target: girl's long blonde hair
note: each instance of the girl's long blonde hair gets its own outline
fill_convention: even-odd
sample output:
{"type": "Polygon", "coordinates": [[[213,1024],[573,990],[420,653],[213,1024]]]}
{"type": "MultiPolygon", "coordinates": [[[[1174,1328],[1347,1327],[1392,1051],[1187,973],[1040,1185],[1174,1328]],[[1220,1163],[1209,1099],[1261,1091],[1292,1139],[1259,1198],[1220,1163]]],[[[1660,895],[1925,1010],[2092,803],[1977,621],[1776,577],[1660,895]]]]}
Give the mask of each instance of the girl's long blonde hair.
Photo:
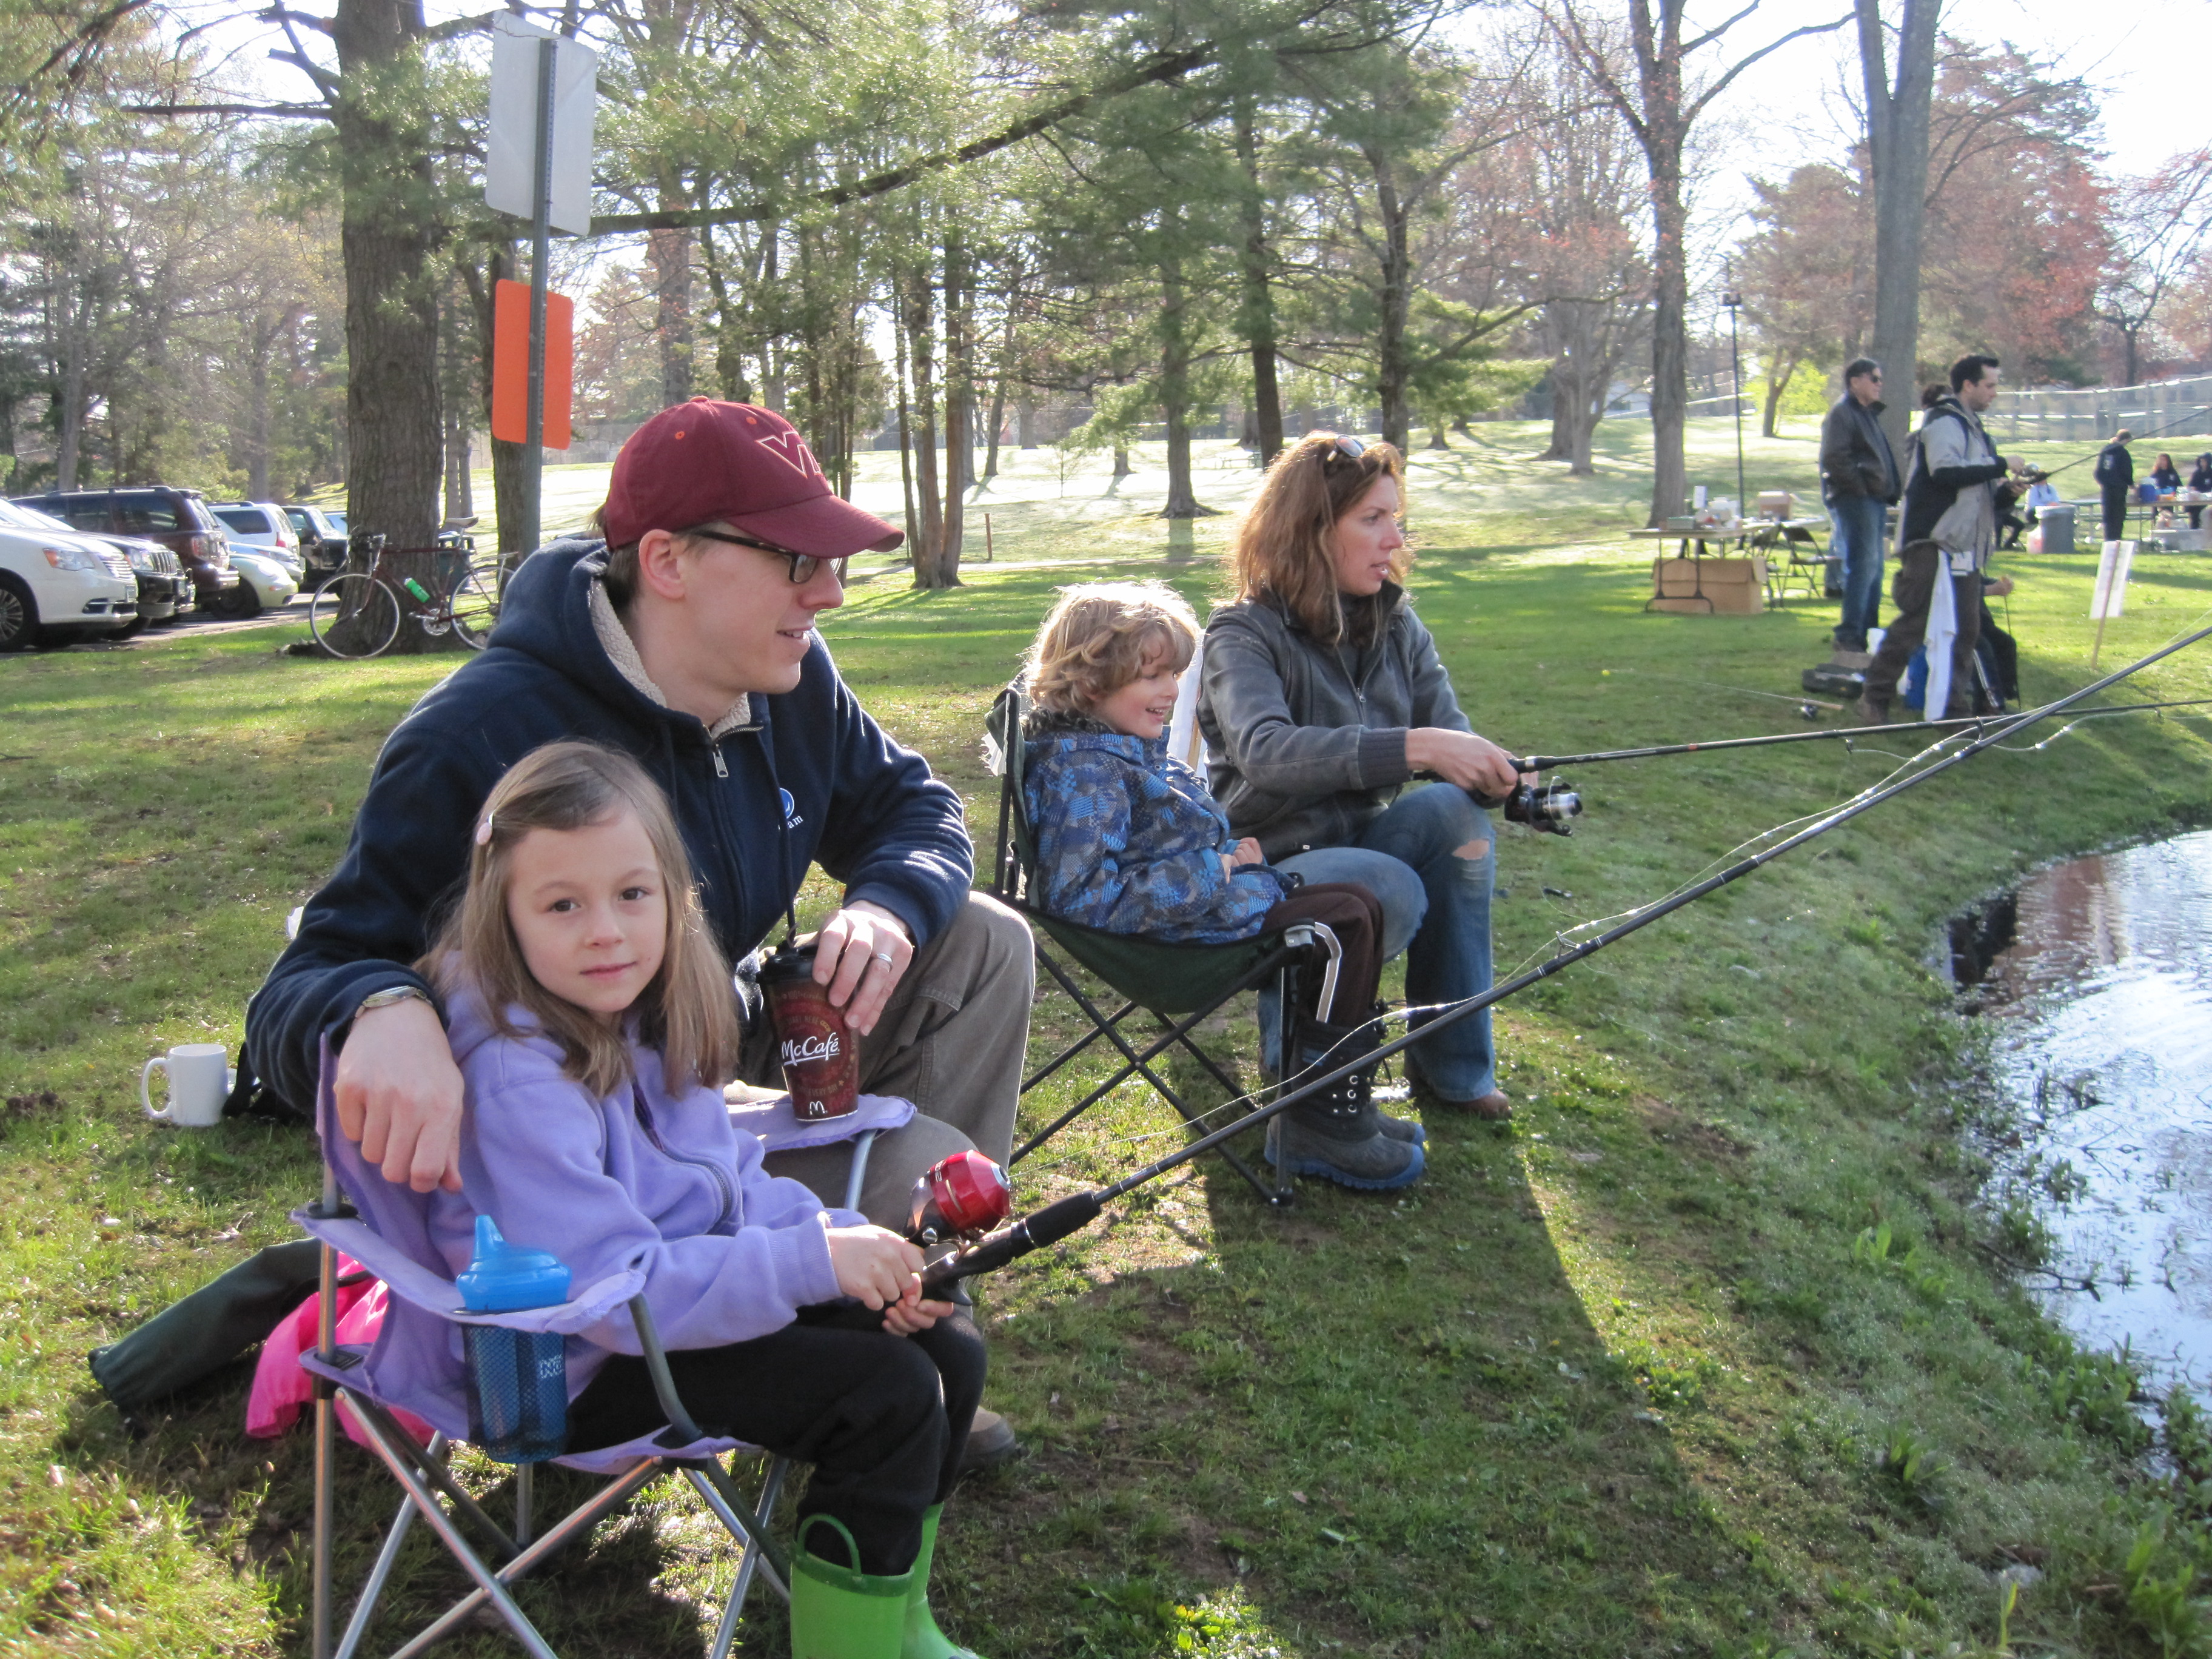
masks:
{"type": "Polygon", "coordinates": [[[1156,657],[1180,675],[1194,657],[1200,629],[1189,604],[1164,581],[1149,580],[1082,584],[1065,588],[1042,624],[1027,658],[1024,684],[1035,709],[1058,714],[1086,714],[1101,700],[1139,678],[1156,657]]]}
{"type": "MultiPolygon", "coordinates": [[[[1279,455],[1232,536],[1226,558],[1239,601],[1270,594],[1322,642],[1334,644],[1343,635],[1344,621],[1329,538],[1336,525],[1386,476],[1404,490],[1403,463],[1398,450],[1386,443],[1370,444],[1357,457],[1345,453],[1334,432],[1308,432],[1279,455]]],[[[1402,584],[1410,565],[1410,553],[1402,547],[1391,559],[1393,578],[1402,584]]]]}
{"type": "Polygon", "coordinates": [[[526,755],[495,784],[477,821],[466,888],[416,968],[448,994],[465,985],[482,998],[493,1029],[510,1040],[542,1033],[561,1047],[562,1072],[602,1098],[633,1079],[629,1053],[623,1030],[546,991],[531,975],[509,919],[507,902],[515,847],[532,830],[570,831],[606,823],[627,811],[635,814],[652,846],[666,893],[667,928],[662,966],[632,1006],[637,1040],[659,1052],[669,1089],[720,1085],[737,1073],[741,1036],[730,970],[706,927],[686,850],[665,796],[654,781],[630,757],[592,743],[566,741],[546,744],[526,755]],[[518,1007],[529,1017],[531,1030],[511,1017],[518,1007]]]}

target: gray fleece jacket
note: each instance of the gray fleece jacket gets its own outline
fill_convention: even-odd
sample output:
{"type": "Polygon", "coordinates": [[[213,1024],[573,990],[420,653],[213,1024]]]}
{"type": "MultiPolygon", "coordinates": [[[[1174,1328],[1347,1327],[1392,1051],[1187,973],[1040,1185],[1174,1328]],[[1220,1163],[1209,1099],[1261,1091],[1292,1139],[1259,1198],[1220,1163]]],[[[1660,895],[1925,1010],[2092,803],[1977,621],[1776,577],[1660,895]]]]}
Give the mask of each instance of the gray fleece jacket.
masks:
{"type": "Polygon", "coordinates": [[[1404,756],[1407,732],[1416,726],[1471,731],[1431,637],[1395,585],[1387,583],[1372,600],[1348,600],[1347,613],[1370,605],[1379,613],[1366,646],[1323,644],[1269,596],[1216,608],[1207,626],[1196,718],[1212,757],[1208,781],[1236,836],[1256,837],[1271,860],[1317,848],[1346,844],[1389,805],[1411,775],[1404,756]]]}

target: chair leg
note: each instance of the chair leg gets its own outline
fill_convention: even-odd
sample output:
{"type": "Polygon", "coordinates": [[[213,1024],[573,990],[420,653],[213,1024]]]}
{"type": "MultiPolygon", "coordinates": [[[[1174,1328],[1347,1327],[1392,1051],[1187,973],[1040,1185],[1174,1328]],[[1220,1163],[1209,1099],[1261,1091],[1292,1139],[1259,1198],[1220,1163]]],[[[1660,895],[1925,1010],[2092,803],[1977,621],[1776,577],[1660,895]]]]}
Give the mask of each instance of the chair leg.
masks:
{"type": "Polygon", "coordinates": [[[429,1458],[380,1404],[349,1391],[346,1395],[347,1403],[374,1436],[410,1462],[429,1486],[445,1494],[458,1511],[477,1522],[497,1545],[502,1558],[512,1558],[520,1547],[457,1482],[442,1460],[429,1458]]]}
{"type": "MultiPolygon", "coordinates": [[[[338,1644],[334,1659],[350,1659],[363,1638],[416,1513],[412,1498],[403,1498],[368,1577],[365,1582],[344,1632],[338,1644]]],[[[434,1435],[426,1454],[432,1458],[443,1459],[447,1443],[443,1434],[434,1435]]]]}
{"type": "Polygon", "coordinates": [[[522,1463],[515,1466],[516,1521],[513,1536],[518,1547],[527,1546],[531,1540],[534,1489],[534,1464],[522,1463]]]}
{"type": "Polygon", "coordinates": [[[758,1557],[758,1567],[778,1595],[788,1599],[789,1589],[785,1571],[767,1541],[768,1523],[747,1513],[744,1498],[718,1461],[709,1458],[702,1462],[678,1464],[698,1492],[733,1536],[745,1540],[749,1554],[758,1557]]]}
{"type": "MultiPolygon", "coordinates": [[[[598,1522],[605,1515],[624,1502],[668,1467],[660,1458],[647,1458],[595,1494],[590,1501],[564,1517],[494,1576],[502,1586],[514,1584],[598,1522]]],[[[479,1587],[392,1654],[392,1659],[415,1659],[475,1613],[488,1601],[486,1592],[479,1587]]]]}
{"type": "MultiPolygon", "coordinates": [[[[334,1487],[335,1384],[318,1376],[314,1390],[314,1477],[312,1583],[312,1659],[331,1659],[332,1614],[331,1556],[334,1487]]],[[[336,1252],[326,1243],[321,1248],[318,1352],[325,1363],[336,1358],[336,1252]]],[[[325,1167],[323,1201],[325,1209],[336,1209],[337,1190],[334,1175],[325,1167]]]]}
{"type": "MultiPolygon", "coordinates": [[[[533,1659],[558,1659],[495,1573],[476,1553],[453,1518],[438,1504],[435,1492],[417,1469],[412,1445],[390,1420],[380,1411],[374,1416],[363,1412],[362,1419],[368,1431],[372,1447],[407,1490],[424,1519],[477,1584],[533,1659]],[[404,1454],[387,1438],[394,1436],[409,1447],[404,1454]]],[[[349,1395],[349,1401],[358,1407],[366,1403],[349,1395]]]]}
{"type": "MultiPolygon", "coordinates": [[[[739,1621],[754,1576],[761,1562],[761,1554],[747,1542],[743,1547],[736,1576],[723,1612],[710,1654],[710,1659],[726,1659],[734,1642],[739,1621]]],[[[774,1457],[766,1471],[754,1517],[763,1531],[769,1527],[790,1462],[784,1457],[774,1457]]]]}

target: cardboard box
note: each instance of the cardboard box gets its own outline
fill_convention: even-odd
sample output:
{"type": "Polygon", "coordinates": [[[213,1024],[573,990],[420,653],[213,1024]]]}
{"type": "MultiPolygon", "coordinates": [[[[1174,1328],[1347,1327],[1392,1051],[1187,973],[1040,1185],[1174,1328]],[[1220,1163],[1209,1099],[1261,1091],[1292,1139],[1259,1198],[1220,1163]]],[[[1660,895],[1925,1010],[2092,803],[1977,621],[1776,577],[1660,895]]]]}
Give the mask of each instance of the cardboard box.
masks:
{"type": "Polygon", "coordinates": [[[1654,594],[1648,610],[1690,614],[1748,615],[1763,612],[1767,562],[1760,556],[1734,558],[1658,558],[1653,563],[1654,594]]]}

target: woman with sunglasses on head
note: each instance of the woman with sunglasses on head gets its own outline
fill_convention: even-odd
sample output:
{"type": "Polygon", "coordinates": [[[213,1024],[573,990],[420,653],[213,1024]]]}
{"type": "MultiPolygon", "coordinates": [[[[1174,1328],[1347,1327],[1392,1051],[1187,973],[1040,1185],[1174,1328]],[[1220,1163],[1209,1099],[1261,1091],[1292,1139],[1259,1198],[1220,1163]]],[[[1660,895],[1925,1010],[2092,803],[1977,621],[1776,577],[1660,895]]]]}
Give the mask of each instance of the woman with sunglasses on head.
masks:
{"type": "MultiPolygon", "coordinates": [[[[847,557],[897,546],[901,532],[836,495],[800,435],[777,413],[749,405],[697,398],[647,421],[617,456],[593,534],[539,549],[514,574],[490,645],[426,695],[385,744],[342,861],[249,1008],[246,1040],[254,1069],[287,1101],[310,1105],[324,1042],[336,1053],[335,1097],[342,1125],[391,1181],[454,1188],[463,1083],[445,1042],[442,994],[414,967],[468,865],[477,808],[506,769],[544,743],[594,741],[641,763],[669,799],[693,866],[709,933],[728,961],[744,961],[779,927],[812,865],[842,885],[842,903],[819,930],[815,970],[858,1040],[861,1090],[913,1101],[918,1115],[875,1142],[858,1207],[877,1223],[902,1226],[912,1182],[939,1158],[972,1146],[1000,1162],[1009,1154],[1033,988],[1032,943],[1019,917],[970,889],[974,858],[957,795],[873,720],[840,677],[816,623],[842,604],[847,557]]],[[[852,1156],[850,1141],[769,1155],[766,1167],[840,1203],[852,1156]]],[[[759,1084],[777,1072],[768,1021],[753,1019],[739,1074],[759,1084]]],[[[995,1414],[981,1413],[969,1443],[970,1464],[1010,1455],[1013,1437],[995,1414]]]]}
{"type": "MultiPolygon", "coordinates": [[[[1494,831],[1484,804],[1504,797],[1517,781],[1506,750],[1473,732],[1430,635],[1411,607],[1402,585],[1411,559],[1401,526],[1403,463],[1391,447],[1316,431],[1279,455],[1234,535],[1228,556],[1236,596],[1213,611],[1207,628],[1198,703],[1199,725],[1212,752],[1211,785],[1237,836],[1256,837],[1270,864],[1316,882],[1357,882],[1382,903],[1385,955],[1407,951],[1407,998],[1415,1006],[1464,999],[1490,988],[1494,831]]],[[[1497,1087],[1488,1012],[1460,1020],[1408,1050],[1408,1071],[1431,1103],[1492,1121],[1510,1116],[1510,1102],[1497,1087]]],[[[1263,1003],[1263,1040],[1273,1049],[1275,1012],[1263,1003]]]]}

